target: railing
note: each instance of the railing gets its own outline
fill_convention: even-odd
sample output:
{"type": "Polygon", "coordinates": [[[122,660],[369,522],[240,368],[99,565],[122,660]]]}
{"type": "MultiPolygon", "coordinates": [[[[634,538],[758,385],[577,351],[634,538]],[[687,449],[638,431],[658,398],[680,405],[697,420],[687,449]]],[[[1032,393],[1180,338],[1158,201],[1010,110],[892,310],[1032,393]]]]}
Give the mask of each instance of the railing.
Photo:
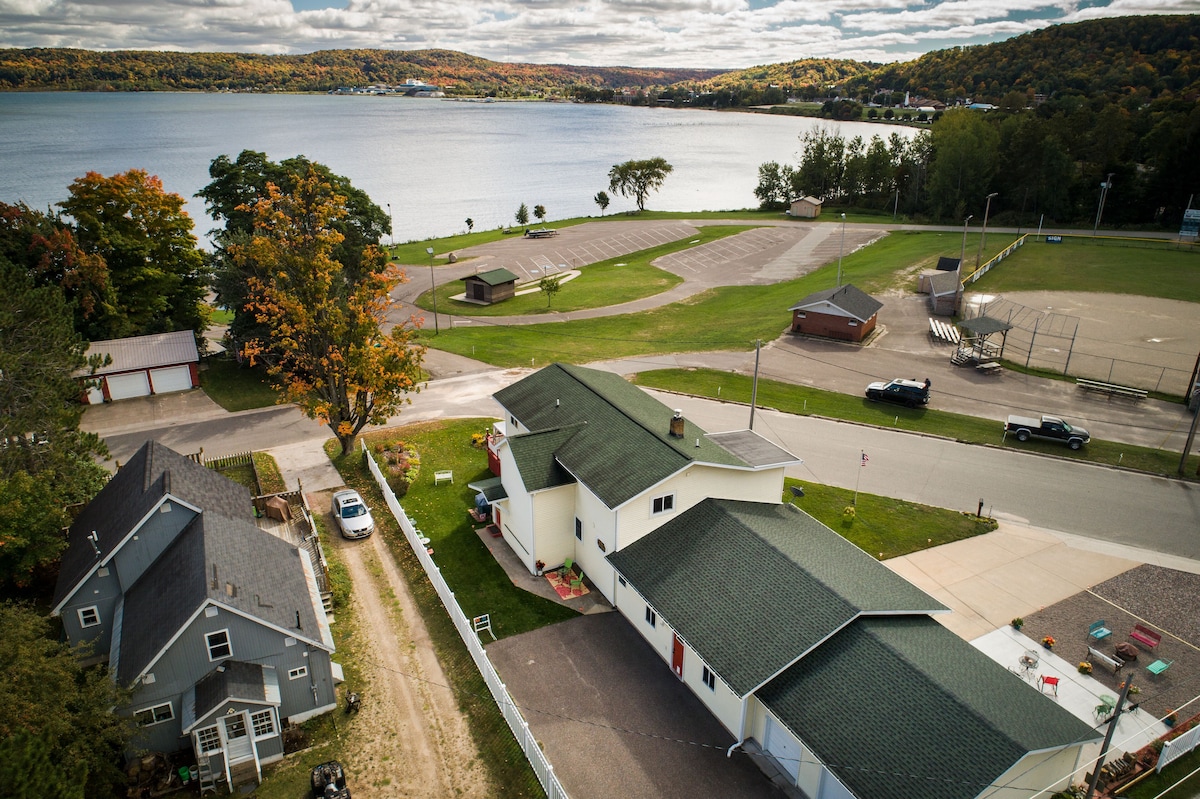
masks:
{"type": "Polygon", "coordinates": [[[993,267],[1010,255],[1023,245],[1029,234],[1024,234],[1000,253],[985,263],[976,270],[966,277],[962,278],[962,284],[964,288],[968,285],[975,282],[986,274],[993,267]]]}
{"type": "Polygon", "coordinates": [[[1190,753],[1200,744],[1200,725],[1169,741],[1165,742],[1157,763],[1156,771],[1161,772],[1164,767],[1173,761],[1190,753]]]}
{"type": "Polygon", "coordinates": [[[419,531],[404,511],[371,453],[364,443],[362,449],[369,469],[411,548],[421,564],[485,681],[516,740],[520,746],[549,799],[567,799],[567,793],[560,783],[553,769],[488,657],[474,630],[473,622],[464,614],[420,537],[419,531]]]}

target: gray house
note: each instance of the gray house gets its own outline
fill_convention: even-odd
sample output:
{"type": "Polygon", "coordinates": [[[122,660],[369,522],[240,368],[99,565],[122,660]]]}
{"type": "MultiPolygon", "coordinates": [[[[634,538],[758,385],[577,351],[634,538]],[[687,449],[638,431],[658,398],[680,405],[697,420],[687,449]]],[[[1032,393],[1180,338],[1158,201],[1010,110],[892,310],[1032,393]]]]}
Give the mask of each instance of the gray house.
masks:
{"type": "Polygon", "coordinates": [[[341,680],[341,667],[332,661],[334,646],[309,553],[255,526],[250,492],[219,474],[153,441],[143,446],[79,515],[71,528],[52,608],[71,643],[89,642],[117,682],[133,689],[132,702],[122,711],[135,717],[142,729],[132,748],[168,752],[191,747],[201,762],[232,786],[261,779],[261,765],[283,757],[282,726],[336,708],[335,683],[341,680]]]}

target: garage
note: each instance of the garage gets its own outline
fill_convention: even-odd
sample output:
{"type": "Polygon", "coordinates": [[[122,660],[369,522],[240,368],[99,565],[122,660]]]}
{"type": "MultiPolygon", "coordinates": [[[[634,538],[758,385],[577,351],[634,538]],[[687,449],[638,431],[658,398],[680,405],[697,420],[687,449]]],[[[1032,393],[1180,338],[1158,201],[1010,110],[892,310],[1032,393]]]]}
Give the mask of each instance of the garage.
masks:
{"type": "Polygon", "coordinates": [[[191,330],[92,342],[86,354],[88,358],[96,356],[107,363],[93,373],[81,369],[75,376],[85,383],[81,388],[81,399],[90,404],[189,390],[198,386],[199,356],[194,334],[191,330]],[[88,387],[87,382],[96,384],[88,387]]]}
{"type": "Polygon", "coordinates": [[[153,392],[157,394],[188,390],[193,387],[190,367],[186,365],[154,369],[150,371],[150,379],[153,392]]]}

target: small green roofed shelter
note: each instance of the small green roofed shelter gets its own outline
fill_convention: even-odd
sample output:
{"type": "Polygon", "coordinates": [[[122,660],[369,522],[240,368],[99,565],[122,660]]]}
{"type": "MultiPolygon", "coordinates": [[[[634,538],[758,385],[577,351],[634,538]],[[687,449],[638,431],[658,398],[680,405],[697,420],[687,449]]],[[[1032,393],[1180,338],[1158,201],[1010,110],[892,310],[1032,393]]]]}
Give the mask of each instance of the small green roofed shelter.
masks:
{"type": "Polygon", "coordinates": [[[486,305],[492,304],[515,296],[515,288],[518,276],[504,268],[498,268],[489,271],[472,275],[462,278],[465,287],[463,300],[470,303],[486,305]]]}

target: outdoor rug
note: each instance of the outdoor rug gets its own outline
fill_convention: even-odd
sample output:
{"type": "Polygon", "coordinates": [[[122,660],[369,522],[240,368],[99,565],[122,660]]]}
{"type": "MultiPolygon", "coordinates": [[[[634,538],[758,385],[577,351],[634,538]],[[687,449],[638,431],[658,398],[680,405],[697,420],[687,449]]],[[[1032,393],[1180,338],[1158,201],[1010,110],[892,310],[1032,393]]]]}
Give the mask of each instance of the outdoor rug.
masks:
{"type": "Polygon", "coordinates": [[[547,572],[544,576],[560,597],[565,600],[583,596],[589,593],[589,589],[581,583],[578,588],[572,589],[570,582],[570,578],[564,579],[560,573],[561,569],[555,571],[547,572]]]}

